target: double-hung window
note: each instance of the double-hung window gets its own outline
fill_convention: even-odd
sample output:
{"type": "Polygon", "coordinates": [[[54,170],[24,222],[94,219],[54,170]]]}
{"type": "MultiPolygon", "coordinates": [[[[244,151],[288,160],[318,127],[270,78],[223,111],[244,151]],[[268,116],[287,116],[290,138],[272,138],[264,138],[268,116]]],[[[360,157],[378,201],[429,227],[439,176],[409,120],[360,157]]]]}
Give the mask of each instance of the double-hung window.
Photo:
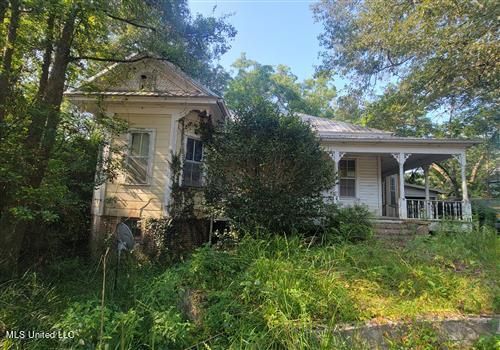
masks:
{"type": "Polygon", "coordinates": [[[199,187],[203,185],[202,172],[203,146],[202,141],[192,138],[188,137],[186,141],[186,155],[184,160],[183,171],[183,185],[188,186],[199,187]]]}
{"type": "Polygon", "coordinates": [[[152,164],[152,147],[154,135],[152,130],[141,130],[131,130],[129,134],[128,155],[126,160],[127,178],[127,183],[139,185],[144,184],[148,184],[150,179],[152,164]]]}
{"type": "Polygon", "coordinates": [[[339,180],[339,192],[340,197],[345,197],[352,198],[356,197],[356,161],[353,159],[346,159],[344,160],[340,160],[339,165],[339,174],[338,172],[339,180]]]}

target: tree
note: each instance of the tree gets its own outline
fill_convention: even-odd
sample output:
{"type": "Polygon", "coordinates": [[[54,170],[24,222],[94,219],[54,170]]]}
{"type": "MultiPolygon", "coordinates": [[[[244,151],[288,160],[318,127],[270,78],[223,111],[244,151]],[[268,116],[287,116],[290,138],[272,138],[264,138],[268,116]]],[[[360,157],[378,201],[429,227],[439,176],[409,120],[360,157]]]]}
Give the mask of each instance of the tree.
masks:
{"type": "Polygon", "coordinates": [[[238,226],[249,230],[261,228],[274,233],[284,233],[310,229],[315,220],[320,216],[323,203],[322,192],[333,186],[333,168],[328,156],[321,149],[319,141],[309,126],[297,117],[280,113],[279,108],[271,103],[264,103],[251,110],[247,109],[236,111],[236,117],[228,121],[226,125],[209,133],[205,132],[204,138],[207,143],[205,160],[207,179],[206,194],[207,202],[213,206],[220,209],[238,226]]]}
{"type": "Polygon", "coordinates": [[[334,117],[333,102],[336,95],[336,89],[331,85],[330,74],[319,72],[314,78],[307,79],[300,84],[297,77],[293,75],[289,67],[283,65],[273,66],[260,64],[256,61],[248,60],[244,54],[232,66],[237,69],[237,76],[230,82],[225,94],[225,98],[229,107],[238,110],[252,110],[257,107],[270,102],[275,103],[282,112],[299,112],[319,116],[334,117]]]}
{"type": "MultiPolygon", "coordinates": [[[[60,177],[67,183],[54,181],[54,174],[67,174],[72,165],[66,154],[67,146],[75,142],[74,147],[85,152],[96,152],[95,146],[104,143],[103,138],[92,141],[99,133],[77,136],[82,131],[78,128],[67,135],[68,112],[63,103],[63,93],[67,86],[72,86],[112,62],[127,62],[131,53],[144,53],[168,59],[197,76],[225,76],[211,62],[229,48],[228,40],[235,35],[234,28],[223,18],[191,17],[186,1],[168,0],[152,1],[22,0],[10,0],[0,5],[0,43],[1,47],[0,66],[0,182],[0,276],[7,277],[16,270],[23,241],[46,239],[43,226],[55,220],[60,212],[54,203],[61,203],[68,193],[81,193],[71,185],[78,174],[60,177]]],[[[82,157],[82,161],[97,162],[97,157],[82,157]]],[[[96,125],[106,125],[101,117],[96,115],[96,125]]],[[[86,189],[91,191],[93,184],[86,189]]]]}
{"type": "MultiPolygon", "coordinates": [[[[394,131],[398,134],[408,136],[477,137],[484,139],[483,146],[468,152],[469,177],[475,180],[472,193],[476,195],[488,195],[485,186],[476,185],[478,179],[487,177],[494,167],[491,153],[493,149],[491,143],[495,138],[500,121],[498,113],[498,81],[500,74],[497,58],[500,53],[498,42],[499,27],[496,13],[499,6],[493,1],[459,1],[449,0],[427,1],[371,0],[351,1],[347,0],[335,1],[324,0],[312,7],[316,18],[323,23],[323,33],[319,39],[324,48],[322,70],[338,72],[351,80],[353,90],[368,92],[361,99],[362,110],[359,114],[359,122],[369,126],[394,131]]],[[[435,165],[436,178],[445,182],[440,184],[450,188],[450,193],[458,196],[457,177],[460,173],[454,171],[455,163],[450,161],[435,165]]]]}

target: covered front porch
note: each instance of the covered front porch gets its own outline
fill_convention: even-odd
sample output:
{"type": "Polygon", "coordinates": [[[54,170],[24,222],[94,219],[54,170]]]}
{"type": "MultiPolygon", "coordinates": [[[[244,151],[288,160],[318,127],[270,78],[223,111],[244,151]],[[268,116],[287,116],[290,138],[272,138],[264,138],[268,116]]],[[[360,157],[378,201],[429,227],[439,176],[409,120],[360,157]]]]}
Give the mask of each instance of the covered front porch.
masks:
{"type": "Polygon", "coordinates": [[[396,136],[390,132],[330,119],[301,114],[300,118],[315,130],[325,151],[329,154],[334,163],[336,175],[336,185],[327,196],[342,205],[362,204],[367,206],[372,213],[381,220],[399,220],[436,221],[443,220],[472,221],[471,208],[468,196],[466,173],[466,149],[480,143],[474,140],[454,139],[440,139],[396,136]],[[430,196],[429,179],[429,168],[433,163],[443,161],[453,157],[459,162],[461,171],[461,198],[438,199],[436,195],[430,196]],[[405,172],[417,168],[423,169],[425,183],[423,196],[413,196],[405,194],[405,172]]]}
{"type": "Polygon", "coordinates": [[[471,207],[467,190],[465,145],[455,145],[444,147],[440,144],[435,147],[422,147],[421,140],[412,140],[413,144],[407,141],[402,144],[396,144],[388,145],[382,142],[358,143],[336,142],[328,147],[328,151],[335,165],[337,179],[333,195],[333,201],[342,205],[362,204],[367,205],[376,217],[383,219],[415,220],[438,221],[442,220],[461,221],[472,221],[471,207]],[[459,163],[461,171],[461,198],[454,198],[442,199],[430,196],[429,169],[434,162],[439,162],[453,157],[459,163]],[[425,196],[421,198],[413,198],[405,192],[405,171],[422,168],[424,179],[424,190],[425,196]]]}

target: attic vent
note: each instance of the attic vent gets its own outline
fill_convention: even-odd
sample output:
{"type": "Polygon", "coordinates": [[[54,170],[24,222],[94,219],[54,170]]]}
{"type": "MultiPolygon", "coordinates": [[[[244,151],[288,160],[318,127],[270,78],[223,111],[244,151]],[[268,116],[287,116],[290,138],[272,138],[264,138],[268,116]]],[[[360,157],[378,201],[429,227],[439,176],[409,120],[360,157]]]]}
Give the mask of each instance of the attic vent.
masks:
{"type": "Polygon", "coordinates": [[[155,82],[154,75],[151,73],[143,73],[139,75],[139,86],[140,90],[144,90],[151,91],[155,89],[155,82]]]}

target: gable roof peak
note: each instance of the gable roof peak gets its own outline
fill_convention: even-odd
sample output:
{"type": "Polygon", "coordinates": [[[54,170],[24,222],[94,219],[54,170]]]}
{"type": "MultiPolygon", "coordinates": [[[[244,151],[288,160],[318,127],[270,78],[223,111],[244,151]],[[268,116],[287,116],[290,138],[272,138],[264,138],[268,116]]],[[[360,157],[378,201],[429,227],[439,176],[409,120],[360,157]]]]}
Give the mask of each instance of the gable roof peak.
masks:
{"type": "Polygon", "coordinates": [[[116,62],[88,79],[82,82],[78,88],[69,90],[64,95],[82,95],[145,96],[198,97],[204,97],[221,98],[220,96],[186,73],[181,68],[164,58],[154,56],[146,53],[128,55],[124,62],[116,62]]]}

